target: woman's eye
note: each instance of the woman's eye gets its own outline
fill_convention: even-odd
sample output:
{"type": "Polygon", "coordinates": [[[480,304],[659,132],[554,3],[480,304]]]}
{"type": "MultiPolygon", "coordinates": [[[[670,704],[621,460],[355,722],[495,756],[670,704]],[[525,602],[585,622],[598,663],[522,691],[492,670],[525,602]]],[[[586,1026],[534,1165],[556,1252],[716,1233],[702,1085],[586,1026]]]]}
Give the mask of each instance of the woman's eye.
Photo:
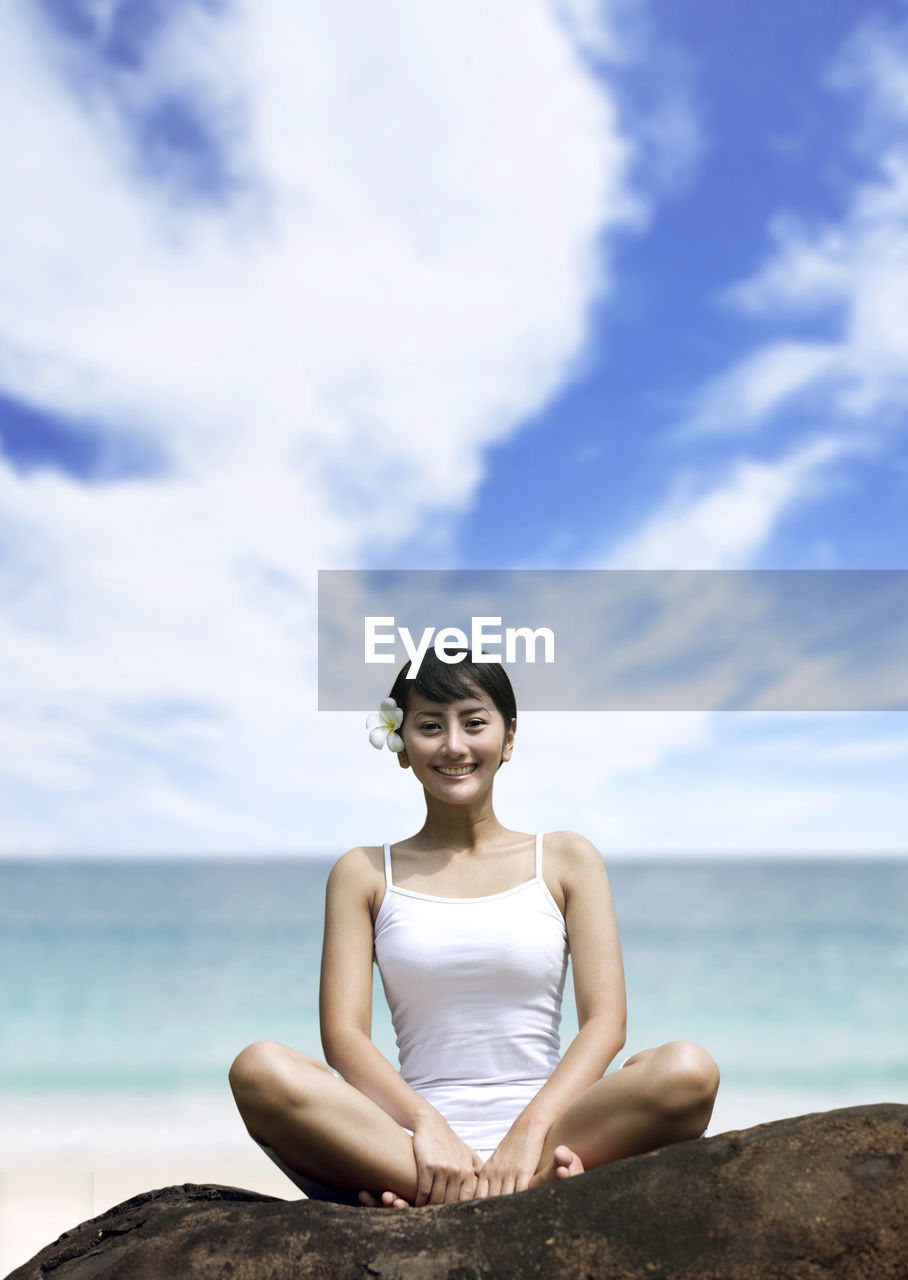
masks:
{"type": "Polygon", "coordinates": [[[467,722],[467,727],[480,728],[484,727],[486,723],[480,719],[473,719],[467,722]]]}

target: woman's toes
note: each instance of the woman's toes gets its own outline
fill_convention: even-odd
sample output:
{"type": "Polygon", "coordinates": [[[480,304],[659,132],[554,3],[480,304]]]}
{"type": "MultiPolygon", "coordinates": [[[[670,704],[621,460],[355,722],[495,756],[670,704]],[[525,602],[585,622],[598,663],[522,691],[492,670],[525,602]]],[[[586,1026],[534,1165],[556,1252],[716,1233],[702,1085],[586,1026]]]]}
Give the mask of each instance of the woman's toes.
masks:
{"type": "Polygon", "coordinates": [[[358,1194],[359,1202],[366,1207],[385,1207],[402,1208],[409,1207],[408,1203],[391,1191],[382,1192],[381,1199],[377,1199],[374,1194],[366,1190],[361,1190],[358,1194]]]}
{"type": "Polygon", "coordinates": [[[389,1207],[398,1209],[410,1207],[407,1201],[397,1195],[392,1191],[385,1191],[382,1196],[382,1202],[384,1207],[389,1207]]]}
{"type": "Polygon", "coordinates": [[[562,1178],[575,1176],[584,1172],[584,1167],[578,1155],[571,1149],[565,1145],[561,1145],[554,1150],[555,1169],[556,1177],[562,1178]]]}

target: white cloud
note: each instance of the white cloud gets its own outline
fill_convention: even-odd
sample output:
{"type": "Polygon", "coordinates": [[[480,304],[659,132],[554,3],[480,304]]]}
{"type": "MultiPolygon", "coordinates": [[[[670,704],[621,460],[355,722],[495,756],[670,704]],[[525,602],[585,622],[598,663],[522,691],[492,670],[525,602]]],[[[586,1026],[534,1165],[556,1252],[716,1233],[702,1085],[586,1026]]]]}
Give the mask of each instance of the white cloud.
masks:
{"type": "Polygon", "coordinates": [[[606,5],[600,0],[553,0],[553,11],[566,26],[582,50],[601,60],[621,58],[622,53],[622,43],[615,30],[616,11],[621,6],[614,4],[606,5]]]}
{"type": "Polygon", "coordinates": [[[908,735],[897,738],[874,739],[842,743],[828,749],[825,753],[825,759],[851,764],[869,762],[875,764],[894,760],[899,761],[908,755],[908,735]]]}
{"type": "Polygon", "coordinates": [[[828,79],[830,86],[841,91],[860,94],[863,117],[862,139],[866,144],[872,132],[874,143],[899,137],[902,124],[908,117],[908,21],[895,22],[881,14],[875,14],[859,24],[845,44],[829,72],[828,79]]]}
{"type": "Polygon", "coordinates": [[[908,401],[908,148],[904,126],[908,121],[908,29],[874,21],[860,26],[845,48],[831,79],[836,89],[855,95],[868,123],[862,136],[863,157],[874,163],[875,176],[857,181],[843,196],[844,214],[836,220],[807,220],[788,211],[777,214],[770,225],[771,253],[756,274],[725,292],[724,302],[757,318],[781,335],[759,344],[701,387],[676,439],[685,446],[701,435],[750,436],[789,412],[784,429],[791,443],[776,463],[741,457],[726,465],[726,475],[698,486],[688,474],[676,480],[661,510],[646,515],[639,529],[592,559],[617,566],[714,568],[745,566],[757,558],[786,514],[837,480],[835,465],[858,453],[873,454],[891,446],[893,430],[901,430],[908,401]],[[819,341],[809,329],[818,316],[833,333],[819,341]],[[792,329],[803,322],[808,335],[792,337],[792,329]]]}
{"type": "MultiPolygon", "coordinates": [[[[501,771],[496,787],[496,806],[504,821],[529,830],[578,829],[605,851],[648,848],[645,834],[634,830],[629,808],[637,809],[627,791],[627,780],[639,776],[669,777],[674,759],[708,745],[711,739],[710,716],[703,713],[586,713],[542,712],[522,714],[512,764],[501,771]],[[550,779],[550,785],[540,785],[540,779],[550,779]],[[557,767],[562,759],[569,767],[557,767]]],[[[664,815],[671,828],[672,816],[664,815]]]]}
{"type": "Polygon", "coordinates": [[[197,16],[180,18],[151,66],[147,98],[185,80],[199,96],[218,69],[245,105],[250,189],[262,192],[260,219],[240,200],[241,217],[194,203],[171,208],[126,166],[127,141],[108,108],[79,116],[61,83],[36,61],[26,33],[13,31],[8,55],[21,69],[6,87],[9,111],[25,135],[7,141],[17,199],[4,217],[4,345],[21,356],[7,361],[4,381],[12,391],[55,409],[102,415],[113,426],[138,413],[185,460],[224,451],[255,426],[275,446],[314,441],[333,458],[344,441],[393,462],[406,460],[438,490],[428,506],[461,501],[475,483],[480,449],[551,392],[582,345],[584,310],[596,286],[595,235],[629,215],[622,179],[627,155],[608,100],[580,68],[543,5],[501,11],[493,24],[467,6],[451,12],[446,29],[420,5],[396,10],[397,23],[349,4],[300,11],[281,4],[240,9],[199,72],[197,16]],[[33,172],[26,154],[63,159],[33,172]]]}
{"type": "MultiPolygon", "coordinates": [[[[3,532],[0,702],[4,711],[3,850],[318,847],[345,825],[351,781],[336,761],[351,759],[347,718],[314,716],[315,568],[348,564],[465,504],[481,475],[483,450],[547,400],[582,353],[588,304],[605,283],[604,233],[639,216],[626,176],[631,153],[607,89],[589,75],[548,5],[522,2],[503,6],[410,4],[379,12],[357,5],[236,4],[216,16],[179,5],[140,69],[100,70],[95,51],[55,43],[32,9],[5,8],[0,46],[0,161],[6,180],[0,215],[0,389],[42,410],[91,422],[110,436],[151,436],[166,452],[164,475],[87,485],[48,470],[21,474],[0,460],[0,522],[3,532]],[[177,168],[150,172],[131,132],[136,118],[175,93],[193,101],[223,153],[227,198],[218,202],[190,190],[177,168]]],[[[360,793],[380,806],[383,789],[368,775],[360,793]]]]}
{"type": "Polygon", "coordinates": [[[902,717],[884,713],[882,717],[871,713],[840,712],[832,715],[826,713],[820,718],[807,712],[803,717],[779,716],[772,713],[759,713],[750,717],[756,730],[767,723],[774,732],[759,740],[759,755],[788,769],[793,763],[808,763],[824,771],[829,765],[843,767],[842,777],[856,780],[855,766],[867,765],[875,776],[879,777],[879,766],[899,763],[908,753],[908,733],[902,726],[902,717]]]}
{"type": "Polygon", "coordinates": [[[781,517],[796,503],[808,499],[823,482],[825,468],[848,453],[853,446],[831,437],[821,437],[772,463],[743,459],[731,467],[728,474],[703,492],[690,494],[690,481],[686,478],[676,486],[675,492],[644,524],[616,546],[608,547],[591,560],[591,567],[647,569],[727,569],[748,567],[762,549],[781,517]]]}
{"type": "Polygon", "coordinates": [[[578,829],[598,844],[608,861],[623,855],[664,855],[905,854],[906,801],[896,777],[905,745],[903,738],[879,739],[872,717],[850,714],[817,716],[773,713],[723,714],[655,713],[533,713],[522,716],[512,767],[501,770],[495,804],[504,821],[531,830],[578,829]],[[552,754],[570,759],[572,767],[554,779],[552,754]],[[539,787],[539,778],[552,778],[552,785],[539,787]],[[881,777],[881,764],[891,771],[881,777]]]}
{"type": "Polygon", "coordinates": [[[694,413],[682,429],[684,435],[719,433],[727,435],[746,434],[762,424],[779,405],[814,385],[834,371],[839,353],[836,347],[829,344],[801,342],[779,342],[748,356],[699,392],[694,413]]]}
{"type": "Polygon", "coordinates": [[[821,315],[832,319],[837,331],[835,339],[821,343],[773,345],[754,353],[719,384],[727,390],[722,417],[732,431],[740,413],[755,424],[806,389],[825,391],[825,408],[855,430],[892,408],[901,412],[908,403],[908,73],[908,26],[872,21],[860,26],[844,49],[830,78],[832,86],[856,99],[859,117],[855,142],[863,162],[873,164],[874,176],[861,179],[844,195],[846,211],[837,221],[806,220],[788,212],[778,215],[771,224],[772,251],[761,270],[729,292],[729,301],[758,317],[788,324],[821,315]],[[752,404],[750,372],[762,370],[769,375],[766,402],[752,404]],[[790,352],[779,379],[779,357],[790,352]]]}

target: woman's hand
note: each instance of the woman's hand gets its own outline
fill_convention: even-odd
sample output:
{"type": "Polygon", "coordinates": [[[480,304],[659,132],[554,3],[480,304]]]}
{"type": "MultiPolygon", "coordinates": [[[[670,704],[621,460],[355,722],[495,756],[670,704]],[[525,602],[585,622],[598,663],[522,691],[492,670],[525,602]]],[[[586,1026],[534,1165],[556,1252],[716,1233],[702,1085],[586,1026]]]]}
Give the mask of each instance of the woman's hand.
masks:
{"type": "Polygon", "coordinates": [[[530,1124],[518,1117],[495,1151],[482,1168],[475,1193],[477,1198],[509,1194],[528,1189],[532,1178],[538,1167],[547,1132],[546,1128],[530,1124]]]}
{"type": "Polygon", "coordinates": [[[457,1136],[439,1113],[432,1111],[414,1121],[413,1145],[417,1168],[417,1194],[413,1204],[418,1207],[428,1204],[439,1204],[471,1199],[476,1193],[477,1183],[482,1164],[480,1157],[457,1136]]]}
{"type": "MultiPolygon", "coordinates": [[[[456,1136],[441,1116],[436,1113],[424,1122],[417,1122],[413,1140],[419,1181],[417,1199],[412,1203],[417,1206],[469,1199],[475,1195],[482,1159],[456,1136]],[[444,1197],[433,1199],[433,1194],[444,1197]],[[427,1188],[427,1194],[421,1195],[427,1188]]],[[[410,1202],[393,1191],[387,1190],[380,1194],[364,1190],[359,1192],[360,1201],[365,1207],[410,1208],[410,1202]]]]}

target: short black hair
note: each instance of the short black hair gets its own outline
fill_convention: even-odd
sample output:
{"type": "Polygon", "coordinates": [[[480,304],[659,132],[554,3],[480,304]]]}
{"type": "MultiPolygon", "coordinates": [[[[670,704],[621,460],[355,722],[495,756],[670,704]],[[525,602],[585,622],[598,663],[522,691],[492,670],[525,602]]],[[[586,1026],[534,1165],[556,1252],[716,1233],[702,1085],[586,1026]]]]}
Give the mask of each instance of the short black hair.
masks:
{"type": "Polygon", "coordinates": [[[411,663],[407,662],[398,673],[389,695],[406,713],[413,691],[432,702],[443,704],[475,695],[479,691],[486,693],[502,716],[507,731],[516,721],[517,711],[514,691],[506,671],[499,661],[476,663],[471,649],[445,648],[445,654],[464,654],[458,663],[443,663],[432,647],[427,651],[414,679],[407,678],[411,663]]]}

